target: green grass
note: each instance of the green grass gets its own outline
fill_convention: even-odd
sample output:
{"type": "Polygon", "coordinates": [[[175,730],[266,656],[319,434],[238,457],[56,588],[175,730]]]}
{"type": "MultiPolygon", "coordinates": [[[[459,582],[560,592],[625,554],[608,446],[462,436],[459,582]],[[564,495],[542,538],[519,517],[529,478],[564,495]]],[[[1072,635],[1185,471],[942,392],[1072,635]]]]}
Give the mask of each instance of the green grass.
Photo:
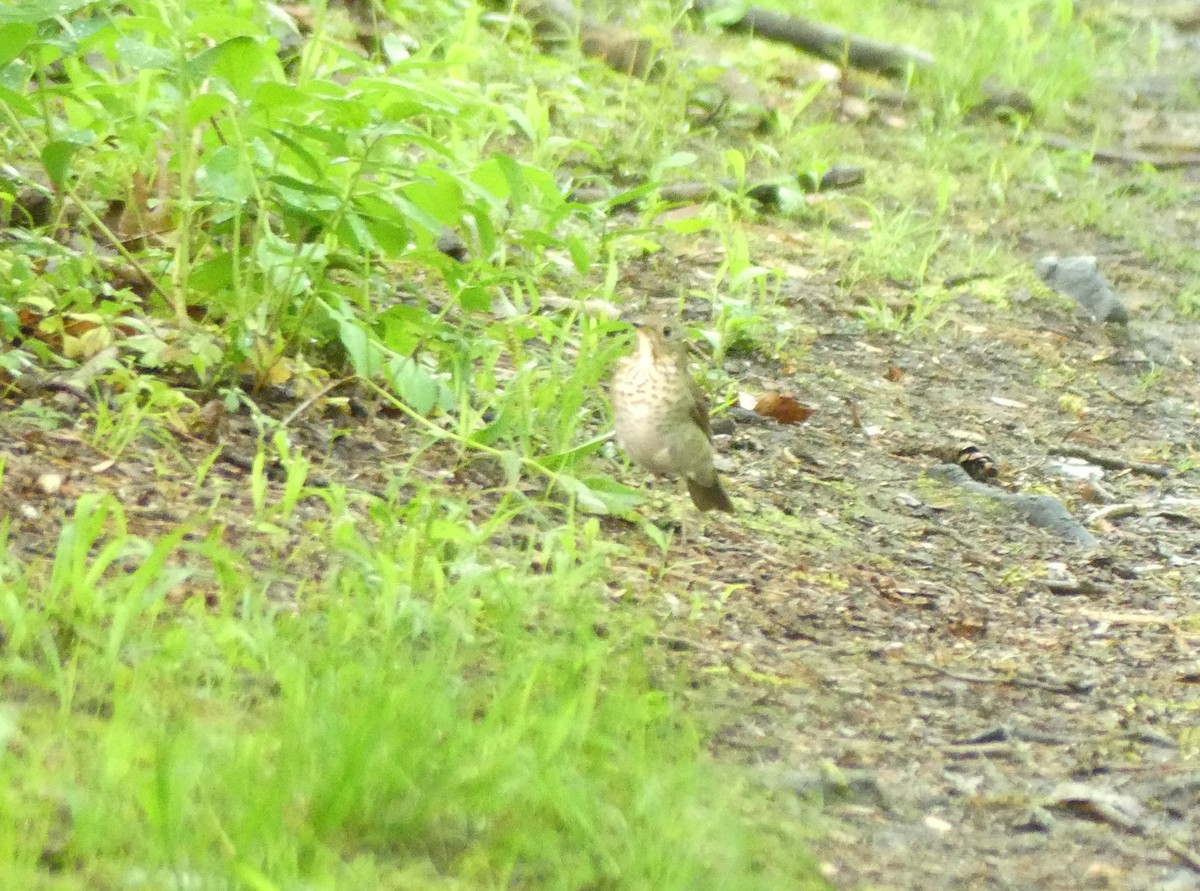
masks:
{"type": "Polygon", "coordinates": [[[458,506],[424,492],[404,506],[377,506],[369,520],[327,519],[307,526],[305,548],[320,552],[323,574],[297,577],[285,569],[250,566],[247,555],[223,543],[219,527],[189,541],[184,527],[150,541],[131,534],[115,499],[86,497],[65,525],[54,565],[35,567],[6,556],[0,619],[6,634],[0,724],[6,744],[0,763],[0,876],[5,887],[90,888],[380,887],[385,888],[772,888],[814,881],[802,857],[776,863],[767,855],[790,834],[785,826],[754,825],[746,815],[761,792],[732,786],[703,756],[701,729],[674,702],[672,671],[639,643],[653,633],[645,618],[609,607],[605,547],[576,548],[568,528],[541,541],[542,572],[529,569],[534,553],[496,552],[486,544],[494,529],[472,527],[458,506]]]}

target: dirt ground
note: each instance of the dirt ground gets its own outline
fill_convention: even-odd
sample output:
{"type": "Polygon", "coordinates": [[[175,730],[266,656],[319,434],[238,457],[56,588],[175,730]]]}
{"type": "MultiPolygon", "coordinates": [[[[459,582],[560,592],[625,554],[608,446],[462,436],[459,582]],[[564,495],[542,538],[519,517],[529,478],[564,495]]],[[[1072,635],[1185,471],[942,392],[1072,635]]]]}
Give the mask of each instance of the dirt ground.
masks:
{"type": "MultiPolygon", "coordinates": [[[[1119,223],[1120,200],[1093,230],[1059,227],[1043,216],[1017,210],[988,229],[1031,269],[1043,255],[1092,255],[1128,311],[1129,324],[1100,324],[1068,299],[1035,285],[1014,287],[1001,307],[979,281],[948,282],[942,327],[922,326],[913,334],[867,333],[838,298],[837,270],[797,232],[766,226],[755,233],[766,258],[806,270],[784,289],[784,312],[807,332],[774,356],[734,355],[723,366],[743,391],[792,393],[816,412],[804,425],[784,426],[733,409],[718,440],[741,516],[709,522],[705,537],[659,567],[648,553],[645,572],[659,583],[646,597],[662,614],[665,648],[696,667],[698,708],[721,690],[719,756],[757,766],[763,781],[821,801],[832,825],[815,846],[831,883],[839,889],[1200,889],[1200,477],[1195,470],[1200,420],[1200,325],[1177,311],[1175,296],[1195,289],[1190,263],[1156,263],[1148,244],[1193,251],[1200,228],[1200,178],[1188,171],[1158,215],[1119,223]],[[1050,496],[1062,508],[1057,524],[1041,525],[1027,511],[1036,496],[1050,496]],[[943,462],[972,464],[996,475],[961,486],[943,462]]],[[[1178,72],[1178,81],[1131,73],[1104,83],[1130,145],[1180,143],[1194,130],[1194,102],[1186,98],[1200,40],[1189,31],[1164,42],[1164,69],[1178,72]]],[[[1114,195],[1146,183],[1136,166],[1115,164],[1090,184],[1114,195]]],[[[668,278],[660,268],[638,283],[651,294],[668,278]]],[[[682,265],[671,273],[699,284],[704,275],[682,265]]]]}
{"type": "MultiPolygon", "coordinates": [[[[741,426],[729,439],[739,504],[751,503],[752,519],[712,523],[691,564],[668,569],[664,587],[676,583],[678,615],[664,622],[700,675],[728,684],[723,754],[761,766],[765,779],[823,799],[837,829],[816,845],[837,888],[1200,888],[1200,478],[1186,468],[1197,438],[1196,370],[1180,356],[1146,392],[1136,385],[1147,367],[1098,329],[1064,315],[1050,320],[1027,309],[995,320],[971,311],[972,323],[924,343],[828,333],[817,338],[800,370],[773,383],[807,395],[818,410],[804,427],[741,426]],[[1010,506],[925,475],[967,443],[995,459],[997,488],[1054,495],[1094,535],[1095,546],[1084,546],[1028,522],[1010,506]],[[1147,469],[1108,469],[1054,454],[1073,445],[1147,469]],[[1066,365],[1078,373],[1070,387],[1039,386],[1042,372],[1066,365]],[[697,621],[685,592],[728,598],[697,621]],[[1059,393],[1079,395],[1089,408],[1082,417],[1059,408],[1059,393]],[[788,538],[754,534],[750,526],[794,530],[788,538]]],[[[1178,344],[1198,342],[1183,326],[1178,344]]]]}

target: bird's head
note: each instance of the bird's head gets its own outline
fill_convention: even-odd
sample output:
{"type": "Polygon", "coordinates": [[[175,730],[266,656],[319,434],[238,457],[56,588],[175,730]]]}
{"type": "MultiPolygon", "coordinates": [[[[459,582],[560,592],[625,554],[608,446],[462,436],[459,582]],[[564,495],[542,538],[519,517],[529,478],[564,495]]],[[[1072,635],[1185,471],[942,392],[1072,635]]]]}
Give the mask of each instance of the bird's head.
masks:
{"type": "Polygon", "coordinates": [[[678,360],[687,356],[687,349],[683,326],[680,322],[666,319],[656,315],[648,315],[634,321],[638,339],[638,352],[642,357],[660,361],[667,359],[678,360]]]}

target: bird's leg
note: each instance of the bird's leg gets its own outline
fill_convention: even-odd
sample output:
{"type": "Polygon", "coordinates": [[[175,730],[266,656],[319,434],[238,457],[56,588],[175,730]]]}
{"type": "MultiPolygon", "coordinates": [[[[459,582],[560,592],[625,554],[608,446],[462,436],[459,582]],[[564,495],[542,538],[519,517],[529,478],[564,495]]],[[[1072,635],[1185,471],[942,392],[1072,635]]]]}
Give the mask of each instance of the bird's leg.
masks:
{"type": "Polygon", "coordinates": [[[690,506],[691,500],[687,485],[686,478],[681,478],[680,483],[681,497],[677,500],[681,508],[679,541],[682,548],[686,548],[690,536],[689,521],[691,513],[690,506]]]}

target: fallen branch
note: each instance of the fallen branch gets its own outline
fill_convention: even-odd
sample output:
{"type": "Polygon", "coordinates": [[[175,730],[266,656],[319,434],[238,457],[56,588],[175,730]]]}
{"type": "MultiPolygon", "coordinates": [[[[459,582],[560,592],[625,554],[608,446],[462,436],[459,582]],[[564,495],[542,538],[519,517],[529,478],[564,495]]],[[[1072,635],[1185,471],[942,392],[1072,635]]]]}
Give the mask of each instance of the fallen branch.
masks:
{"type": "Polygon", "coordinates": [[[1119,402],[1125,405],[1137,406],[1139,407],[1148,405],[1154,400],[1146,399],[1137,399],[1125,396],[1113,389],[1102,380],[1097,377],[1096,382],[1098,386],[1119,402]]]}
{"type": "Polygon", "coordinates": [[[1040,690],[1061,695],[1077,695],[1090,693],[1093,687],[1089,685],[1069,682],[1065,684],[1056,684],[1013,677],[981,676],[962,674],[929,663],[916,660],[901,660],[901,664],[914,668],[925,669],[952,679],[968,683],[992,685],[996,684],[1040,690]]]}
{"type": "Polygon", "coordinates": [[[1144,817],[1144,807],[1134,799],[1107,789],[1076,782],[1069,782],[1063,784],[1052,793],[1052,801],[1048,804],[1052,808],[1096,822],[1102,822],[1151,842],[1159,844],[1193,872],[1200,872],[1200,853],[1189,848],[1185,844],[1174,839],[1163,838],[1161,833],[1146,824],[1144,817]]]}
{"type": "Polygon", "coordinates": [[[1161,170],[1200,167],[1200,154],[1193,153],[1174,156],[1158,155],[1135,150],[1127,150],[1098,147],[1077,142],[1061,135],[1050,133],[1041,133],[1036,136],[1043,144],[1052,148],[1068,151],[1075,151],[1089,155],[1095,161],[1121,164],[1129,166],[1149,165],[1161,170]]]}
{"type": "Polygon", "coordinates": [[[329,382],[318,391],[304,400],[280,422],[280,428],[286,428],[320,399],[333,390],[356,379],[353,375],[329,382]]]}
{"type": "Polygon", "coordinates": [[[1048,453],[1059,456],[1078,458],[1096,466],[1111,470],[1126,470],[1158,478],[1167,478],[1170,474],[1170,468],[1160,464],[1135,461],[1113,456],[1105,455],[1077,446],[1068,445],[1051,448],[1048,453]]]}
{"type": "MultiPolygon", "coordinates": [[[[744,186],[744,194],[764,205],[775,206],[779,205],[781,189],[792,187],[807,194],[848,187],[862,182],[866,175],[862,167],[836,166],[821,176],[799,175],[785,181],[767,182],[744,186]]],[[[673,203],[698,203],[715,199],[725,192],[738,192],[740,187],[735,180],[723,179],[714,183],[686,182],[664,184],[656,192],[663,201],[673,203]]],[[[569,200],[581,203],[601,203],[614,197],[611,190],[596,186],[581,186],[570,193],[569,200]]],[[[617,201],[613,208],[633,206],[645,196],[641,190],[647,183],[639,182],[628,187],[625,191],[633,194],[626,200],[617,201]]]]}
{"type": "MultiPolygon", "coordinates": [[[[821,58],[858,69],[892,75],[903,75],[912,67],[924,68],[933,65],[934,57],[928,53],[910,46],[890,44],[855,35],[829,25],[756,7],[749,7],[738,20],[723,25],[727,30],[752,33],[756,36],[790,45],[821,58]]],[[[693,0],[692,10],[700,15],[721,12],[724,5],[718,0],[693,0]]]]}

